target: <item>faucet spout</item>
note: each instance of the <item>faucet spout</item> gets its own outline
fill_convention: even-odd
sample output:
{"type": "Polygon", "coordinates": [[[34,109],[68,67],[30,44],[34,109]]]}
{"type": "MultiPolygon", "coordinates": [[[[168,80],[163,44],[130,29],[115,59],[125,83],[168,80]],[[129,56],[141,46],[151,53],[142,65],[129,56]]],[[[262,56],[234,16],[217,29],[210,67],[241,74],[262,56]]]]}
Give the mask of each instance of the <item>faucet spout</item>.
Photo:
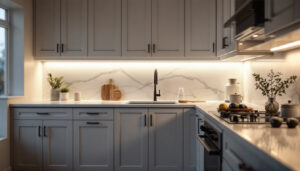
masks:
{"type": "Polygon", "coordinates": [[[155,69],[154,74],[154,95],[153,100],[156,101],[157,101],[157,97],[160,96],[160,89],[158,93],[157,92],[158,77],[158,74],[157,69],[155,69]]]}

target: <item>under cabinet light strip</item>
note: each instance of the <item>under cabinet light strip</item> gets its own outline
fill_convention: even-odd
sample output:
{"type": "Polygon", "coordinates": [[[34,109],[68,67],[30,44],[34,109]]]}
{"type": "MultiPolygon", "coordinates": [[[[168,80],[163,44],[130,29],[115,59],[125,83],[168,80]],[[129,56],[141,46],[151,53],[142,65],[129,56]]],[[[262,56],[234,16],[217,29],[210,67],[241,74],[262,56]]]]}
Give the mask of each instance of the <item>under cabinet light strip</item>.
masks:
{"type": "Polygon", "coordinates": [[[274,51],[278,51],[287,50],[298,47],[300,47],[300,41],[294,41],[296,42],[292,42],[287,44],[272,48],[270,50],[274,52],[274,51]]]}

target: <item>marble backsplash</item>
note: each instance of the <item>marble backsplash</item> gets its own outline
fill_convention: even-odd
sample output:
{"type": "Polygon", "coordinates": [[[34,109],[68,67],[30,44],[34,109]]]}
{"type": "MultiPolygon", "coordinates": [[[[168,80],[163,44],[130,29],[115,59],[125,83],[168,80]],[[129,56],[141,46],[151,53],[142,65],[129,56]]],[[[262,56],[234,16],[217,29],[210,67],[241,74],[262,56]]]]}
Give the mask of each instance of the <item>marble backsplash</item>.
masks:
{"type": "Polygon", "coordinates": [[[277,101],[281,104],[286,103],[291,100],[295,103],[300,103],[300,50],[294,50],[284,55],[284,59],[276,61],[272,60],[270,61],[252,62],[248,62],[243,65],[245,65],[244,70],[245,74],[244,78],[245,92],[244,92],[247,97],[247,101],[254,104],[260,105],[264,105],[267,100],[267,97],[262,96],[260,91],[255,89],[252,73],[258,73],[264,76],[266,76],[268,72],[272,69],[276,72],[280,72],[283,73],[283,78],[286,78],[292,75],[298,76],[296,83],[290,87],[285,95],[277,97],[277,101]]]}
{"type": "Polygon", "coordinates": [[[50,99],[50,87],[47,81],[47,74],[51,73],[55,76],[64,76],[64,87],[69,87],[71,99],[73,98],[74,92],[81,92],[82,100],[98,100],[101,96],[101,86],[108,82],[109,78],[112,78],[123,94],[122,100],[152,100],[153,96],[153,77],[154,69],[158,68],[158,87],[161,91],[161,100],[172,100],[177,99],[178,89],[180,88],[184,88],[184,94],[186,99],[219,100],[224,100],[224,85],[228,83],[228,78],[237,78],[241,84],[241,89],[242,91],[244,73],[243,72],[244,64],[240,63],[218,62],[154,62],[145,61],[137,62],[115,62],[117,61],[107,62],[92,61],[84,62],[75,61],[71,62],[43,62],[43,99],[50,99]]]}

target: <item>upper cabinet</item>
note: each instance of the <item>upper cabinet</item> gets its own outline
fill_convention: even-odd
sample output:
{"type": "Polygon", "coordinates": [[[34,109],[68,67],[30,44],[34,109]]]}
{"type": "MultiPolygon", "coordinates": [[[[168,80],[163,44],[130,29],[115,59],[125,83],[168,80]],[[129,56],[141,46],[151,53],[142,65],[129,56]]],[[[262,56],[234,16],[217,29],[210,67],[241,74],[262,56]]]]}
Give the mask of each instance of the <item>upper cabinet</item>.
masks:
{"type": "Polygon", "coordinates": [[[186,0],[185,3],[185,56],[204,57],[208,57],[215,56],[217,46],[216,41],[216,0],[186,0]]]}
{"type": "Polygon", "coordinates": [[[60,0],[38,0],[34,2],[36,7],[35,16],[35,44],[36,56],[40,57],[43,56],[59,56],[60,54],[60,11],[60,0]]]}
{"type": "Polygon", "coordinates": [[[88,17],[88,56],[98,56],[102,57],[113,56],[121,56],[121,0],[88,0],[88,12],[89,10],[88,17]]]}
{"type": "Polygon", "coordinates": [[[152,0],[152,56],[164,56],[177,57],[184,56],[184,0],[152,0]]]}
{"type": "Polygon", "coordinates": [[[283,0],[285,1],[279,0],[265,0],[265,15],[267,20],[265,24],[265,33],[268,34],[279,30],[296,22],[300,21],[300,14],[299,10],[300,6],[300,0],[283,0]]]}
{"type": "Polygon", "coordinates": [[[217,23],[218,21],[217,28],[217,35],[218,39],[217,48],[217,55],[219,56],[231,51],[234,50],[236,46],[234,37],[235,35],[235,24],[233,23],[228,27],[224,27],[225,22],[232,16],[234,15],[235,9],[235,0],[219,0],[217,6],[217,23]]]}
{"type": "Polygon", "coordinates": [[[35,17],[36,21],[35,26],[35,52],[37,57],[42,57],[47,58],[53,56],[87,56],[87,1],[83,0],[37,0],[35,3],[35,17]]]}
{"type": "Polygon", "coordinates": [[[71,56],[80,59],[85,59],[91,57],[101,59],[108,59],[112,57],[120,59],[127,59],[131,57],[164,57],[171,57],[175,58],[186,57],[215,57],[217,45],[216,42],[216,0],[50,0],[35,0],[35,44],[36,56],[40,59],[50,59],[54,57],[63,56],[58,59],[67,59],[71,56]]]}

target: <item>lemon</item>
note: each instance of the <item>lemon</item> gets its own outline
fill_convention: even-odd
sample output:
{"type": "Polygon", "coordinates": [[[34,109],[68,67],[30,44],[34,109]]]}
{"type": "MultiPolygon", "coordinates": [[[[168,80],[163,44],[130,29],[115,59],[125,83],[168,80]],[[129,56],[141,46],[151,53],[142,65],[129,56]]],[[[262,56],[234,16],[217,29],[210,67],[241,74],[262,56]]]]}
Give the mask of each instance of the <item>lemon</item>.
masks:
{"type": "Polygon", "coordinates": [[[228,110],[230,108],[225,104],[220,104],[219,106],[219,110],[228,110]]]}

